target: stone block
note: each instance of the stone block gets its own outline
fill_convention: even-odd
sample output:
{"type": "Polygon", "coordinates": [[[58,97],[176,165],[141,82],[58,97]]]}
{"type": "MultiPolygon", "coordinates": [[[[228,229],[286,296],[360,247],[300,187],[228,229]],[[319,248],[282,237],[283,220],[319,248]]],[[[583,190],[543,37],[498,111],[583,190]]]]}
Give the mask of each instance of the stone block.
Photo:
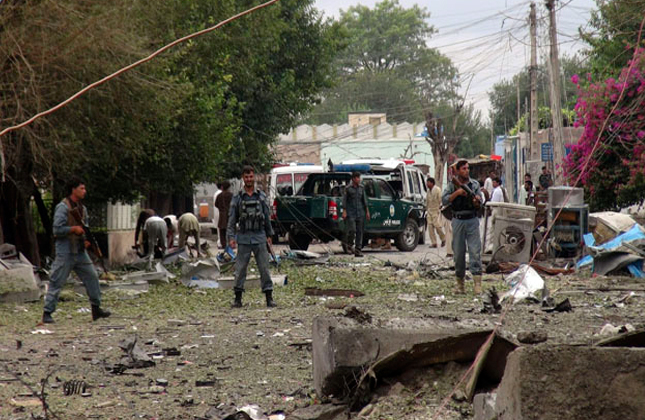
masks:
{"type": "Polygon", "coordinates": [[[33,272],[33,267],[29,264],[24,264],[14,263],[3,267],[5,268],[0,271],[0,302],[5,303],[20,303],[40,300],[40,289],[36,278],[33,272]]]}
{"type": "MultiPolygon", "coordinates": [[[[361,323],[349,318],[316,317],[313,323],[312,339],[314,384],[317,394],[322,397],[327,396],[344,397],[350,393],[366,369],[378,361],[388,357],[391,363],[380,368],[379,373],[386,376],[410,367],[455,361],[467,362],[474,359],[477,351],[491,332],[487,324],[476,325],[471,322],[455,322],[427,319],[407,319],[375,320],[371,323],[361,323]]],[[[488,369],[487,373],[499,382],[501,378],[506,354],[513,350],[514,346],[505,340],[505,345],[494,347],[489,356],[493,364],[501,367],[496,375],[493,369],[488,369]]]]}
{"type": "Polygon", "coordinates": [[[539,345],[519,348],[509,355],[503,378],[497,390],[496,411],[499,420],[528,420],[593,419],[614,420],[633,419],[645,419],[645,362],[645,348],[610,348],[539,345]]]}
{"type": "Polygon", "coordinates": [[[475,395],[473,399],[473,404],[474,420],[496,420],[495,404],[496,402],[496,393],[481,393],[475,395]]]}

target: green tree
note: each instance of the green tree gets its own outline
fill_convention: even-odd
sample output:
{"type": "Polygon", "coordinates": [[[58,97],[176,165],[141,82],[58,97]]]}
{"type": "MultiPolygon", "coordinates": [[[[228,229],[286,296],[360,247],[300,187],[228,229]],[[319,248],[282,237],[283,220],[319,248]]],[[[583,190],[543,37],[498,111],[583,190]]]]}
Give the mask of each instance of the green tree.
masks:
{"type": "MultiPolygon", "coordinates": [[[[523,114],[528,113],[524,105],[530,101],[530,80],[529,69],[525,68],[510,79],[505,79],[494,85],[488,94],[491,105],[490,117],[493,125],[493,131],[497,134],[508,134],[517,129],[517,90],[519,85],[520,93],[520,106],[523,114]]],[[[564,114],[570,115],[576,102],[577,96],[576,86],[569,81],[574,74],[585,74],[588,68],[580,56],[576,55],[572,56],[563,55],[560,59],[561,75],[563,81],[561,101],[564,114]]],[[[542,114],[542,108],[548,109],[550,102],[548,74],[545,65],[539,65],[537,72],[537,101],[540,111],[540,128],[551,127],[550,115],[547,120],[542,114]]],[[[526,126],[522,124],[519,126],[523,132],[526,126]]]]}
{"type": "MultiPolygon", "coordinates": [[[[585,53],[589,60],[592,75],[602,78],[617,77],[621,70],[632,57],[632,53],[638,42],[638,34],[645,7],[645,0],[596,0],[597,10],[592,11],[591,18],[588,25],[589,29],[581,28],[579,30],[581,37],[590,47],[585,53]]],[[[645,46],[645,40],[641,39],[639,46],[645,46]]]]}
{"type": "MultiPolygon", "coordinates": [[[[193,184],[235,174],[241,163],[266,164],[270,159],[267,148],[277,135],[291,127],[300,114],[307,111],[322,87],[329,85],[328,75],[336,48],[335,26],[325,22],[311,6],[313,0],[285,0],[208,35],[178,46],[155,60],[101,86],[56,113],[2,139],[7,181],[2,183],[0,214],[5,240],[12,241],[37,264],[38,254],[28,209],[31,195],[38,196],[34,183],[59,195],[61,182],[72,174],[84,176],[93,199],[132,201],[143,195],[191,194],[193,184]]],[[[0,21],[0,115],[4,115],[3,126],[15,124],[61,101],[88,84],[144,56],[169,41],[214,24],[257,3],[250,1],[195,2],[186,0],[143,2],[86,2],[70,0],[61,3],[29,0],[4,6],[0,21]]]]}
{"type": "Polygon", "coordinates": [[[371,9],[363,5],[353,6],[342,12],[339,21],[346,38],[346,47],[339,55],[335,62],[338,79],[336,85],[323,93],[321,102],[306,121],[310,123],[345,123],[347,111],[368,110],[387,113],[388,121],[395,122],[419,120],[423,118],[423,109],[430,104],[436,104],[451,98],[457,84],[457,71],[448,58],[427,46],[426,41],[435,31],[427,22],[430,13],[416,5],[407,9],[401,6],[397,0],[384,0],[371,9]]]}

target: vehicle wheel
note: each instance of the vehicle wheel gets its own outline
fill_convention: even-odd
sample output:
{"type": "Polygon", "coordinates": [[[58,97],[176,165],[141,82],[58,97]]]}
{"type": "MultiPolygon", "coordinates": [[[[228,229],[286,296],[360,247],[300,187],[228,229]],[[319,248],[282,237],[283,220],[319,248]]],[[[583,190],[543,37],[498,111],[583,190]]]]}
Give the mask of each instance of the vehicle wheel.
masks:
{"type": "Polygon", "coordinates": [[[295,234],[291,231],[289,234],[289,245],[292,250],[302,250],[306,251],[307,250],[312,239],[309,235],[302,233],[295,234]]]}
{"type": "Polygon", "coordinates": [[[414,250],[418,244],[419,238],[419,230],[417,222],[413,219],[407,219],[405,225],[404,229],[397,237],[395,241],[396,247],[401,251],[409,252],[414,250]]]}

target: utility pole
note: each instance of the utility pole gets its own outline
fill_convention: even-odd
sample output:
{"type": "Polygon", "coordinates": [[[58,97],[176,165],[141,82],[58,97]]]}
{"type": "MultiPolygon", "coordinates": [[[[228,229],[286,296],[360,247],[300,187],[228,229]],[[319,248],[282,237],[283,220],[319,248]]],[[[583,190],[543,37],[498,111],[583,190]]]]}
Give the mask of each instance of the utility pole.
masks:
{"type": "Polygon", "coordinates": [[[560,71],[557,40],[555,9],[555,0],[546,0],[546,6],[549,12],[550,32],[550,58],[549,62],[550,66],[549,78],[550,82],[551,111],[553,126],[553,145],[554,185],[563,185],[562,169],[557,167],[562,165],[564,157],[563,130],[562,123],[561,100],[561,92],[560,71]]]}
{"type": "Polygon", "coordinates": [[[491,114],[491,138],[490,151],[491,149],[490,155],[495,154],[495,140],[494,127],[495,115],[493,114],[491,114]]]}
{"type": "Polygon", "coordinates": [[[521,111],[520,90],[520,78],[518,74],[517,79],[517,87],[516,85],[517,91],[517,105],[516,103],[517,111],[517,117],[518,135],[520,131],[521,133],[521,128],[519,125],[521,117],[521,111]]]}
{"type": "Polygon", "coordinates": [[[537,30],[536,7],[535,3],[533,1],[530,6],[530,25],[531,47],[531,63],[529,71],[530,73],[530,115],[529,113],[530,131],[529,135],[530,143],[530,160],[537,161],[540,159],[538,147],[538,141],[537,137],[538,131],[537,89],[537,30]]]}

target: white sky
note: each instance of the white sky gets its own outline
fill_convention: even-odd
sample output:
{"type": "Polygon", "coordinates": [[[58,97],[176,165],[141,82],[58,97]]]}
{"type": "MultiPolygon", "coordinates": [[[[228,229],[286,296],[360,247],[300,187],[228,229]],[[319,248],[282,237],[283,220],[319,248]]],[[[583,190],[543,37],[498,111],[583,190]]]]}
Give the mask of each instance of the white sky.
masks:
{"type": "MultiPolygon", "coordinates": [[[[470,88],[467,93],[467,102],[474,103],[476,108],[482,111],[482,115],[487,119],[489,106],[487,95],[493,84],[511,77],[530,63],[530,44],[528,20],[530,5],[530,1],[508,0],[435,0],[423,2],[411,0],[398,0],[403,7],[410,7],[417,3],[431,13],[429,23],[438,31],[429,41],[429,45],[436,48],[449,57],[459,69],[462,78],[463,94],[471,79],[470,88]]],[[[559,9],[557,17],[558,41],[561,53],[571,54],[584,48],[585,44],[579,40],[578,28],[587,24],[591,11],[595,6],[594,0],[567,0],[555,2],[559,9]]],[[[338,17],[340,8],[344,10],[353,5],[361,4],[371,8],[379,1],[375,0],[316,0],[315,7],[322,11],[327,17],[338,17]]],[[[536,1],[538,22],[538,62],[543,62],[548,53],[548,15],[543,1],[536,1]]]]}

